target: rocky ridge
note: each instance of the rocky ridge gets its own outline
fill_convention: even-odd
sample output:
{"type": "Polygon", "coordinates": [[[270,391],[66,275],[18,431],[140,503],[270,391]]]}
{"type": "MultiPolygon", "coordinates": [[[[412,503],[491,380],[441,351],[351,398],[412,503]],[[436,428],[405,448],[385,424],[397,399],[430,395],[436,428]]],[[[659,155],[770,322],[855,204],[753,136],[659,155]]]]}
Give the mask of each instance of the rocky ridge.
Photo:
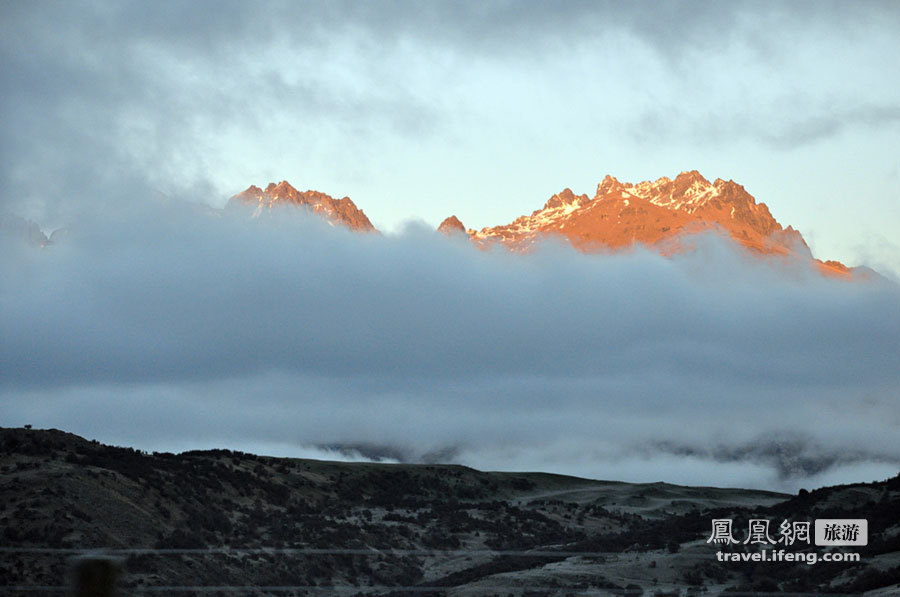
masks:
{"type": "Polygon", "coordinates": [[[711,183],[695,170],[681,173],[674,180],[667,177],[635,184],[621,182],[609,174],[598,185],[594,196],[577,195],[567,188],[551,197],[543,207],[508,224],[467,231],[473,241],[482,246],[501,243],[517,251],[527,250],[536,242],[549,236],[562,237],[578,249],[587,252],[615,250],[635,245],[643,245],[667,255],[682,250],[681,239],[686,235],[707,231],[723,233],[753,252],[766,255],[795,256],[813,261],[822,274],[843,277],[850,276],[851,270],[839,262],[815,260],[800,233],[790,226],[784,227],[774,218],[765,203],[757,203],[744,187],[731,180],[717,179],[711,183]]]}
{"type": "MultiPolygon", "coordinates": [[[[561,238],[582,252],[607,252],[641,245],[666,256],[690,249],[690,235],[706,232],[724,235],[756,255],[782,257],[811,263],[823,275],[848,279],[866,279],[880,277],[866,267],[849,268],[837,261],[822,261],[814,257],[799,231],[789,226],[783,227],[774,217],[765,203],[759,202],[740,184],[718,178],[712,182],[693,170],[681,173],[673,179],[666,177],[638,183],[622,182],[609,174],[598,184],[594,196],[577,195],[568,187],[549,198],[541,208],[506,224],[470,230],[454,215],[442,221],[437,230],[448,236],[464,235],[481,248],[502,245],[516,252],[527,252],[542,240],[553,237],[561,238]]],[[[284,180],[270,183],[263,189],[254,185],[231,197],[226,208],[243,207],[252,209],[251,217],[257,218],[279,206],[299,207],[321,216],[333,226],[340,225],[357,232],[378,232],[366,215],[348,196],[339,199],[315,190],[299,191],[284,180]]],[[[67,230],[63,229],[48,238],[36,224],[10,214],[0,214],[0,231],[6,236],[40,248],[61,240],[67,230]]]]}
{"type": "Polygon", "coordinates": [[[452,215],[442,221],[437,230],[445,235],[450,236],[457,234],[467,234],[467,232],[461,221],[457,217],[456,215],[452,215]]]}
{"type": "Polygon", "coordinates": [[[330,223],[343,225],[355,231],[372,232],[377,231],[364,212],[348,197],[336,199],[324,193],[311,190],[300,192],[285,180],[278,183],[269,183],[265,190],[253,185],[244,191],[232,197],[229,201],[230,206],[235,204],[255,206],[254,217],[261,215],[264,211],[280,205],[292,205],[305,208],[327,219],[330,223]]]}

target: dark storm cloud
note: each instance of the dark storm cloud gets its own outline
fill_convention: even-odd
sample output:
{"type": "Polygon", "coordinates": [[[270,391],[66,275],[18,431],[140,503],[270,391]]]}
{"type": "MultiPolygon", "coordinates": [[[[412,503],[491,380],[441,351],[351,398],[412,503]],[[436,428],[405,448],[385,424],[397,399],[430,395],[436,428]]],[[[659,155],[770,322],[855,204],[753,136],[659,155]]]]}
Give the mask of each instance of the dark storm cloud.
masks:
{"type": "Polygon", "coordinates": [[[670,259],[643,252],[587,256],[553,245],[527,257],[479,250],[414,226],[399,236],[358,235],[291,212],[275,213],[271,221],[249,221],[246,213],[215,214],[176,203],[147,203],[145,209],[110,209],[80,222],[63,242],[44,250],[9,248],[2,259],[0,413],[5,421],[60,426],[78,432],[151,446],[204,444],[290,446],[313,445],[384,446],[415,459],[442,452],[476,466],[544,468],[588,475],[704,482],[721,484],[752,483],[786,487],[855,463],[842,479],[899,464],[896,406],[900,384],[900,291],[888,281],[853,284],[823,279],[802,265],[749,259],[713,238],[698,242],[697,252],[670,259]],[[793,435],[820,455],[791,470],[774,446],[793,435]],[[632,473],[617,468],[631,461],[632,473]]]}

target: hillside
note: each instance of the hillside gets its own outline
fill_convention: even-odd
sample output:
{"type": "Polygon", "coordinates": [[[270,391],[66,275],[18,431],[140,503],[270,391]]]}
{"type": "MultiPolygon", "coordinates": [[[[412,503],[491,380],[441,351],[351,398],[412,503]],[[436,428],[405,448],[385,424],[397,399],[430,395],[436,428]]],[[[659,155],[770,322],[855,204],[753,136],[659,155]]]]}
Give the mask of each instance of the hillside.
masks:
{"type": "Polygon", "coordinates": [[[267,457],[225,450],[165,454],[107,446],[56,430],[0,429],[0,534],[3,538],[0,586],[59,586],[65,574],[66,558],[84,550],[105,548],[123,559],[126,594],[176,586],[295,587],[287,589],[240,590],[240,594],[472,594],[574,594],[595,592],[665,594],[685,588],[814,591],[857,591],[900,583],[900,524],[900,476],[881,483],[825,488],[795,497],[763,491],[597,481],[548,474],[482,472],[460,466],[345,463],[267,457]],[[735,518],[735,525],[754,517],[809,519],[814,517],[869,518],[870,539],[860,564],[744,564],[716,562],[714,547],[707,543],[712,518],[735,518]],[[22,551],[49,547],[63,552],[22,551]]]}

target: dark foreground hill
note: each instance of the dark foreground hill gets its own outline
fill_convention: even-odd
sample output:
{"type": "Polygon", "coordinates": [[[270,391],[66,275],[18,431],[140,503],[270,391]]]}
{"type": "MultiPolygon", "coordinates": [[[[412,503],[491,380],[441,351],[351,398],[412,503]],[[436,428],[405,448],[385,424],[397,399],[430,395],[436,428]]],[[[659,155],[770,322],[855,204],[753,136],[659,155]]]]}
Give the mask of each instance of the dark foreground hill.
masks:
{"type": "Polygon", "coordinates": [[[760,491],[598,481],[546,474],[482,472],[460,466],[345,463],[266,457],[224,450],[167,454],[107,446],[56,430],[0,429],[0,594],[52,594],[64,585],[68,559],[87,550],[104,550],[122,563],[121,594],[286,595],[575,595],[620,594],[673,595],[708,591],[896,594],[900,580],[900,476],[883,482],[825,488],[795,496],[760,491]],[[745,540],[749,519],[770,519],[773,539],[782,521],[811,521],[817,518],[868,518],[869,540],[867,547],[827,548],[813,545],[765,546],[793,553],[859,552],[860,562],[720,562],[715,552],[754,553],[761,545],[739,543],[725,548],[709,543],[712,519],[733,519],[735,539],[745,540]]]}

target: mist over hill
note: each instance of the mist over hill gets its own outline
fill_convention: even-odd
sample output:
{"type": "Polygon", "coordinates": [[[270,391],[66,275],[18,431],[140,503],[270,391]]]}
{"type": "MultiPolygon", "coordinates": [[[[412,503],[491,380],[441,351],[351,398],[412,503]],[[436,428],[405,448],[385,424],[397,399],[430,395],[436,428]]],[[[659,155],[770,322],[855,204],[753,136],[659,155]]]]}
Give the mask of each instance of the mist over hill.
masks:
{"type": "MultiPolygon", "coordinates": [[[[244,594],[455,595],[679,594],[684,588],[770,592],[855,592],[900,584],[900,529],[896,515],[900,502],[900,476],[881,482],[824,488],[794,496],[754,490],[680,486],[663,483],[633,484],[536,473],[482,472],[461,466],[348,463],[268,457],[226,450],[149,454],[129,448],[111,447],[56,430],[0,429],[0,534],[3,538],[0,586],[60,586],[69,556],[92,551],[118,557],[123,567],[122,585],[130,595],[178,587],[181,594],[192,594],[190,587],[243,587],[244,594]],[[718,546],[708,543],[713,518],[734,519],[736,537],[750,518],[773,519],[773,535],[780,521],[820,518],[868,518],[869,538],[867,547],[831,549],[861,553],[861,563],[743,563],[717,561],[716,550],[753,554],[759,545],[718,546]]],[[[784,548],[801,553],[824,550],[813,545],[784,548]]]]}

